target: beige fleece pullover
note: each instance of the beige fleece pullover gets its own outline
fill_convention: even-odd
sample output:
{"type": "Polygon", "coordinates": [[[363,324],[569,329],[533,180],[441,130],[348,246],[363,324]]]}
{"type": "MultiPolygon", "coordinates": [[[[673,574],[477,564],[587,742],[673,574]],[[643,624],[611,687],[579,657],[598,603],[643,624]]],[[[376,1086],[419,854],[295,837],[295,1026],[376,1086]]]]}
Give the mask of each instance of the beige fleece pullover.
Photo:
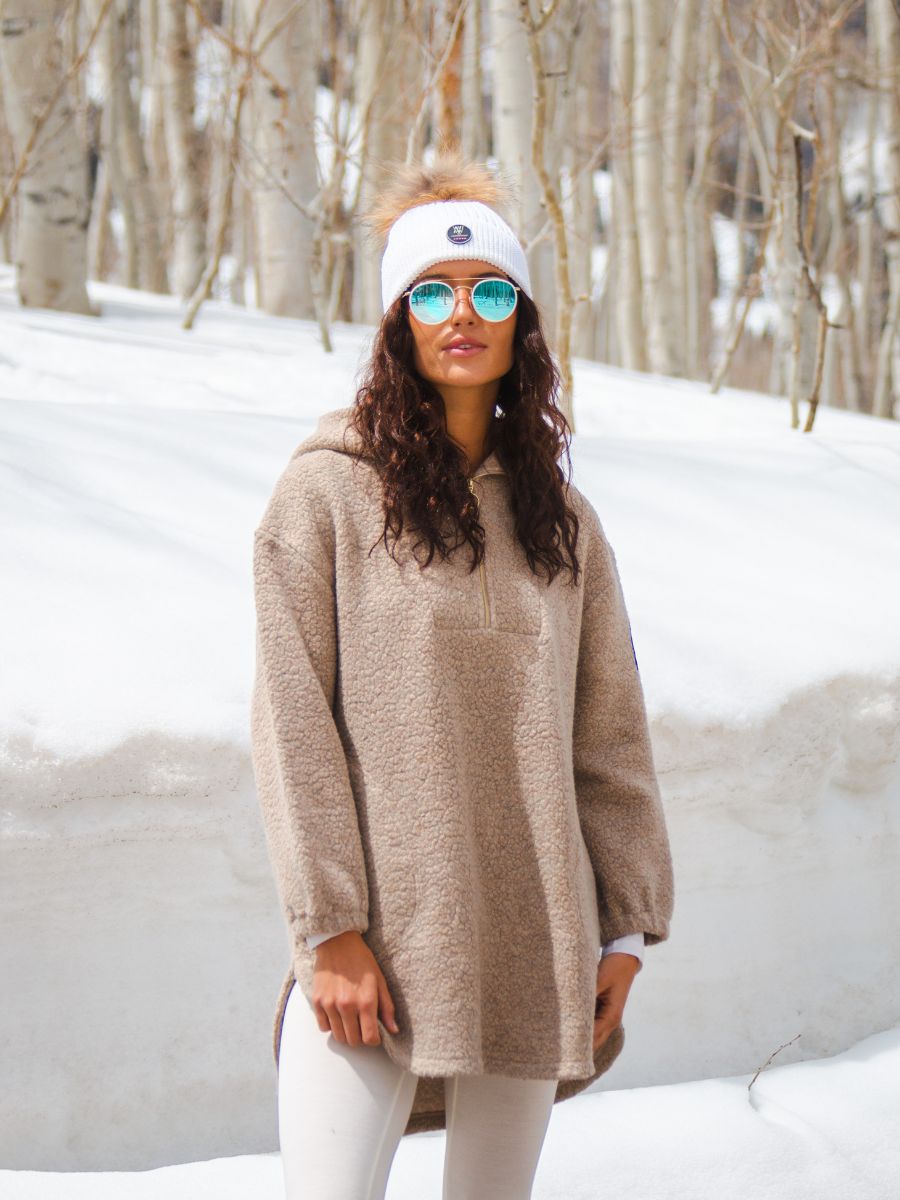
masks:
{"type": "Polygon", "coordinates": [[[445,1127],[443,1079],[452,1074],[492,1073],[559,1080],[557,1103],[584,1089],[613,1063],[625,1044],[622,1024],[592,1052],[598,946],[639,929],[647,946],[666,940],[673,908],[672,862],[636,658],[614,554],[593,507],[573,484],[567,494],[581,521],[577,550],[583,571],[576,588],[565,570],[551,584],[532,572],[515,533],[507,475],[496,451],[471,476],[485,533],[485,561],[471,573],[468,546],[420,570],[406,531],[392,559],[384,546],[380,479],[347,424],[349,408],[324,414],[314,434],[296,448],[275,486],[255,534],[254,575],[257,612],[257,665],[251,708],[253,761],[266,838],[290,940],[291,962],[277,1001],[273,1045],[277,1064],[284,1005],[294,980],[311,1000],[315,955],[305,938],[325,929],[360,930],[383,971],[395,1004],[398,1034],[377,1023],[383,1046],[393,1060],[420,1077],[405,1134],[445,1127]]]}

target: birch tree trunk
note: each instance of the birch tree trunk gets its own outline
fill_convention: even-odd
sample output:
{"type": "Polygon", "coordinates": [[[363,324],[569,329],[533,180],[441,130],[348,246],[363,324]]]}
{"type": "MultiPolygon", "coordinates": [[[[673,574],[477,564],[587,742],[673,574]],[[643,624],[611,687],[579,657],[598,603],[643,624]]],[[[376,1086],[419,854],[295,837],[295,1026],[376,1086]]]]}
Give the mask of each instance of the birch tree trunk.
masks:
{"type": "MultiPolygon", "coordinates": [[[[632,158],[634,174],[634,204],[640,257],[643,313],[646,324],[649,370],[665,374],[679,374],[679,363],[675,343],[674,307],[668,285],[666,246],[666,231],[671,199],[665,195],[662,166],[663,150],[660,128],[666,65],[664,41],[666,7],[661,0],[632,0],[634,39],[634,88],[632,144],[632,158]]],[[[679,210],[673,218],[682,222],[683,215],[679,210]]]]}
{"type": "Polygon", "coordinates": [[[252,160],[250,164],[260,285],[259,306],[270,314],[315,319],[313,245],[319,190],[314,134],[320,19],[318,0],[298,6],[295,0],[243,0],[247,27],[255,30],[254,47],[263,47],[258,54],[259,67],[252,88],[252,160]]]}
{"type": "Polygon", "coordinates": [[[174,225],[170,202],[169,166],[166,148],[165,117],[162,97],[165,89],[163,78],[163,58],[158,50],[159,28],[158,0],[141,0],[138,11],[140,56],[139,107],[144,116],[144,130],[142,144],[148,165],[149,185],[158,222],[158,233],[164,270],[168,271],[174,237],[174,225]]]}
{"type": "Polygon", "coordinates": [[[110,233],[110,215],[113,201],[112,190],[109,179],[108,163],[101,155],[97,164],[93,195],[91,199],[89,224],[87,239],[87,273],[89,279],[102,279],[106,277],[106,266],[110,233]]]}
{"type": "Polygon", "coordinates": [[[172,250],[172,272],[175,293],[185,301],[192,295],[201,277],[206,261],[205,228],[198,150],[198,139],[193,120],[195,67],[188,31],[187,10],[184,0],[159,0],[158,11],[161,66],[162,102],[174,224],[174,240],[172,250]]]}
{"type": "Polygon", "coordinates": [[[542,207],[540,186],[532,165],[532,131],[533,85],[526,32],[519,18],[518,0],[490,0],[490,40],[493,57],[493,151],[518,192],[518,201],[510,223],[526,247],[533,295],[540,307],[549,340],[553,339],[555,280],[552,245],[548,230],[541,243],[531,244],[546,223],[546,213],[542,207]]]}
{"type": "MultiPolygon", "coordinates": [[[[871,412],[875,373],[873,369],[871,352],[874,327],[874,315],[875,209],[876,175],[875,166],[880,103],[878,91],[871,86],[866,100],[865,113],[865,152],[863,192],[860,198],[857,237],[857,272],[858,285],[854,299],[854,324],[861,381],[861,394],[860,401],[863,411],[871,412]]],[[[878,57],[876,38],[867,35],[866,50],[866,78],[877,79],[878,57]]]]}
{"type": "Polygon", "coordinates": [[[641,270],[634,196],[635,179],[632,164],[632,106],[634,91],[634,37],[631,0],[611,0],[611,60],[610,71],[611,105],[613,127],[610,154],[612,177],[612,235],[616,252],[611,257],[615,265],[613,294],[614,300],[617,363],[631,370],[646,370],[647,352],[641,296],[641,270]]]}
{"type": "MultiPolygon", "coordinates": [[[[685,374],[693,379],[707,378],[710,361],[711,323],[711,308],[715,295],[717,277],[716,249],[711,217],[714,207],[710,184],[714,169],[713,155],[716,102],[720,85],[719,35],[711,5],[705,4],[703,14],[698,58],[696,116],[692,175],[685,196],[685,224],[686,234],[685,257],[686,274],[685,289],[685,374]]],[[[741,238],[743,222],[739,223],[741,238]]]]}
{"type": "Polygon", "coordinates": [[[830,237],[827,269],[838,290],[839,301],[832,319],[839,328],[832,329],[826,343],[826,381],[822,384],[831,405],[836,403],[838,377],[842,384],[842,406],[858,412],[860,400],[860,367],[858,355],[858,344],[854,327],[854,310],[850,286],[851,264],[847,233],[849,223],[845,200],[841,153],[841,131],[836,94],[838,85],[833,72],[826,72],[822,79],[823,102],[822,107],[825,133],[824,142],[829,147],[830,159],[827,165],[827,202],[830,219],[830,237]]]}
{"type": "MultiPolygon", "coordinates": [[[[14,168],[12,160],[12,141],[5,115],[3,100],[3,89],[0,85],[0,165],[0,179],[6,179],[10,177],[14,168]]],[[[12,263],[14,238],[14,209],[11,205],[6,208],[5,217],[0,217],[0,260],[12,263]]]]}
{"type": "Polygon", "coordinates": [[[900,368],[896,359],[900,351],[900,18],[891,0],[869,0],[868,9],[871,30],[877,47],[878,81],[880,92],[881,132],[883,140],[885,186],[878,209],[883,229],[889,291],[886,317],[879,342],[872,412],[875,416],[894,417],[894,402],[900,391],[900,368]]]}
{"type": "Polygon", "coordinates": [[[69,88],[63,81],[67,69],[63,49],[65,0],[0,0],[0,65],[6,117],[17,159],[28,151],[28,164],[19,184],[15,258],[17,288],[20,304],[98,316],[89,299],[86,286],[88,207],[88,165],[85,133],[82,122],[70,101],[69,88]],[[28,146],[36,125],[46,111],[55,93],[57,98],[29,151],[28,146]]]}
{"type": "Polygon", "coordinates": [[[577,31],[571,72],[573,77],[571,88],[574,101],[572,116],[573,135],[566,147],[567,178],[571,192],[570,243],[571,280],[575,303],[573,315],[572,355],[587,358],[596,358],[596,317],[593,296],[593,251],[596,238],[597,208],[592,169],[584,169],[591,161],[598,138],[598,94],[600,82],[600,30],[596,14],[588,8],[577,31]]]}
{"type": "MultiPolygon", "coordinates": [[[[109,180],[124,223],[125,238],[122,282],[129,286],[156,292],[167,292],[166,266],[162,251],[155,196],[151,187],[140,131],[139,111],[132,97],[128,62],[126,53],[127,11],[120,0],[115,1],[100,29],[97,44],[98,72],[103,92],[103,108],[101,125],[102,155],[108,160],[109,180]]],[[[102,0],[90,0],[89,9],[93,21],[98,20],[102,0]]]]}
{"type": "Polygon", "coordinates": [[[138,267],[138,287],[158,294],[168,291],[166,263],[163,255],[157,197],[152,185],[141,133],[139,106],[133,98],[126,56],[130,18],[130,10],[122,0],[118,0],[116,8],[108,18],[114,44],[116,69],[112,72],[111,83],[116,93],[117,126],[116,131],[120,163],[127,179],[133,205],[138,267]]]}
{"type": "Polygon", "coordinates": [[[484,113],[482,56],[481,50],[483,37],[482,0],[469,0],[463,27],[462,68],[462,112],[461,116],[462,150],[466,157],[482,160],[487,156],[488,142],[484,113]]]}
{"type": "MultiPolygon", "coordinates": [[[[134,198],[125,175],[119,151],[118,132],[122,122],[121,101],[121,89],[116,85],[115,74],[123,74],[118,36],[116,6],[114,2],[103,24],[97,40],[98,55],[103,92],[103,103],[100,120],[100,136],[99,151],[106,168],[106,176],[120,219],[121,235],[113,240],[119,243],[113,265],[113,271],[124,286],[135,288],[139,283],[137,236],[134,198]]],[[[96,20],[99,7],[95,0],[91,0],[92,19],[96,20]]]]}
{"type": "Polygon", "coordinates": [[[461,140],[462,113],[463,26],[474,4],[469,4],[467,13],[460,12],[468,0],[442,0],[439,11],[437,46],[440,54],[447,46],[449,53],[434,90],[434,139],[439,146],[458,148],[461,140]]]}
{"type": "MultiPolygon", "coordinates": [[[[695,190],[693,212],[689,214],[687,206],[687,133],[690,123],[691,103],[696,75],[697,56],[694,49],[699,13],[698,0],[680,0],[674,10],[665,93],[662,167],[663,171],[662,203],[657,210],[665,214],[666,254],[667,269],[665,287],[668,302],[667,310],[672,332],[669,340],[673,350],[672,365],[680,376],[686,373],[688,342],[688,277],[691,272],[695,279],[700,263],[687,257],[687,225],[697,214],[697,198],[695,190]]],[[[696,228],[692,240],[692,251],[696,252],[696,228]]]]}
{"type": "MultiPolygon", "coordinates": [[[[353,211],[368,209],[386,163],[404,159],[406,150],[406,133],[418,98],[419,50],[415,41],[415,33],[391,0],[357,0],[360,6],[356,18],[358,33],[354,83],[358,126],[355,142],[355,155],[359,164],[359,185],[353,211]],[[392,84],[390,91],[383,86],[387,77],[392,84]]],[[[360,222],[355,222],[353,231],[354,247],[354,282],[352,320],[377,325],[382,315],[380,266],[381,250],[366,234],[360,222]]]]}

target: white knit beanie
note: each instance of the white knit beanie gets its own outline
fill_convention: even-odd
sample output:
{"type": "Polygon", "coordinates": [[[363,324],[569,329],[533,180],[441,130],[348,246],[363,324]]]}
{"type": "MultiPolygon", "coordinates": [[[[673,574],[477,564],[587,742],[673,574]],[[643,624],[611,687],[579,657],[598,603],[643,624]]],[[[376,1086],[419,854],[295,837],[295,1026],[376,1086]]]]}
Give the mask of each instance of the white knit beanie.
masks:
{"type": "Polygon", "coordinates": [[[503,218],[485,203],[469,200],[447,200],[418,205],[403,212],[391,226],[381,264],[383,311],[387,310],[420,273],[436,263],[448,260],[483,260],[503,270],[531,297],[531,284],[524,249],[513,231],[503,218]]]}

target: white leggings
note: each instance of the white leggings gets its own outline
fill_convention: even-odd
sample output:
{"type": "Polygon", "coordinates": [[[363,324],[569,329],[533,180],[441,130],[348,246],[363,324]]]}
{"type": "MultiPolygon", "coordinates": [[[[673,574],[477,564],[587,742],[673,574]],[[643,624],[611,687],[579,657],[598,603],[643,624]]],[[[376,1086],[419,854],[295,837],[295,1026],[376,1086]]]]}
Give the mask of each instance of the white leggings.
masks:
{"type": "MultiPolygon", "coordinates": [[[[418,1077],[393,1062],[381,1044],[349,1046],[320,1028],[311,1004],[296,983],[291,989],[284,1015],[279,1055],[278,1086],[279,1137],[287,1200],[384,1200],[391,1165],[412,1107],[418,1077]]],[[[528,1200],[555,1098],[558,1081],[519,1079],[495,1075],[450,1076],[444,1083],[447,1119],[442,1200],[528,1200]]]]}

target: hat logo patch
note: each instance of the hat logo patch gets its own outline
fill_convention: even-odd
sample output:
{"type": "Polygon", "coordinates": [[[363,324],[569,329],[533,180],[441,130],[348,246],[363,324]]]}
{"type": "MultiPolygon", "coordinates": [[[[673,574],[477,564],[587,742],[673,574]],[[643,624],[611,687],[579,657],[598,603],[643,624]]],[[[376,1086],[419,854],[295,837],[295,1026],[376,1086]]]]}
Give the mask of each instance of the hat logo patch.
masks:
{"type": "Polygon", "coordinates": [[[472,232],[470,228],[464,224],[454,224],[448,228],[446,236],[451,243],[458,245],[464,244],[471,240],[472,236],[472,232]]]}

